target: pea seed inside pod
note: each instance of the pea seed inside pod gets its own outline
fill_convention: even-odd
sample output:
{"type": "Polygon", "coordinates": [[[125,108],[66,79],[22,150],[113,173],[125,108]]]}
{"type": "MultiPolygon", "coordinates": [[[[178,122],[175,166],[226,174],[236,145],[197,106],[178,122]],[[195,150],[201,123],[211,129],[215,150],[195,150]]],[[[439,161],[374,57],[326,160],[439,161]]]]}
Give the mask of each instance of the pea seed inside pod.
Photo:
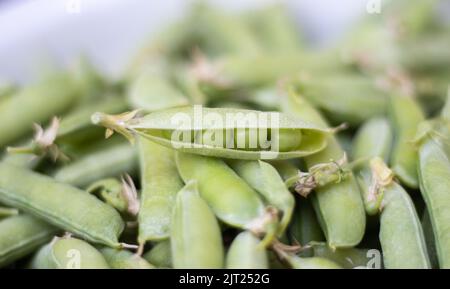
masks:
{"type": "Polygon", "coordinates": [[[295,150],[295,148],[299,147],[302,141],[302,135],[301,131],[297,131],[292,129],[283,129],[276,131],[272,130],[271,137],[271,142],[272,146],[277,145],[280,151],[282,152],[295,150]]]}

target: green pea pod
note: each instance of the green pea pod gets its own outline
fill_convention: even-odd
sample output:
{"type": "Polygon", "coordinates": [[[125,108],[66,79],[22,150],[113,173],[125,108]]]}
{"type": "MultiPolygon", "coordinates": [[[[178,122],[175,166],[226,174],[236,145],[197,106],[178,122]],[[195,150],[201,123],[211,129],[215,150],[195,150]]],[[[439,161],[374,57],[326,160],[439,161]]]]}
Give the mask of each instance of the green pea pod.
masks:
{"type": "MultiPolygon", "coordinates": [[[[324,187],[316,188],[316,192],[312,195],[314,207],[319,219],[319,221],[327,239],[328,245],[333,248],[346,247],[351,247],[357,245],[361,240],[364,234],[366,221],[365,217],[364,206],[360,195],[359,188],[353,175],[350,171],[339,183],[330,184],[324,187]]],[[[288,113],[320,125],[326,125],[325,121],[319,113],[304,99],[291,90],[290,90],[283,100],[283,110],[288,113]]],[[[328,146],[320,152],[304,158],[308,168],[318,164],[341,159],[344,153],[337,141],[333,136],[328,136],[328,146]]]]}
{"type": "Polygon", "coordinates": [[[323,243],[315,243],[311,245],[314,252],[314,256],[319,257],[325,258],[335,262],[344,268],[347,269],[359,268],[368,267],[371,259],[369,258],[368,249],[350,248],[345,248],[333,250],[329,248],[327,244],[323,243]]]}
{"type": "Polygon", "coordinates": [[[104,111],[108,113],[118,113],[128,108],[126,102],[122,97],[114,95],[108,95],[96,101],[87,104],[77,108],[63,117],[61,121],[58,129],[56,142],[61,143],[72,143],[75,141],[82,141],[91,135],[98,136],[102,134],[94,127],[90,121],[90,116],[97,111],[104,111]]]}
{"type": "Polygon", "coordinates": [[[79,187],[85,187],[98,180],[108,177],[115,176],[128,172],[132,173],[137,166],[137,154],[135,148],[131,147],[125,143],[120,144],[114,144],[104,147],[99,150],[88,153],[73,162],[62,167],[55,172],[54,177],[58,181],[70,184],[79,187]]]}
{"type": "Polygon", "coordinates": [[[25,135],[31,131],[33,122],[39,123],[48,121],[53,116],[64,112],[73,106],[77,98],[77,94],[72,80],[66,74],[56,74],[21,90],[13,97],[6,99],[0,103],[0,147],[7,145],[25,135]]]}
{"type": "Polygon", "coordinates": [[[243,54],[250,55],[259,53],[261,49],[255,36],[245,22],[238,18],[228,14],[205,3],[199,3],[194,6],[193,13],[189,16],[192,23],[193,35],[197,37],[200,43],[200,48],[205,50],[209,54],[220,54],[224,53],[237,54],[243,54]]]}
{"type": "Polygon", "coordinates": [[[228,224],[240,228],[245,228],[253,221],[264,215],[264,206],[257,193],[243,180],[223,161],[219,159],[177,152],[176,157],[176,161],[178,170],[185,183],[195,180],[198,182],[198,187],[202,198],[207,202],[219,219],[228,224]],[[221,190],[227,193],[220,193],[221,190]]]}
{"type": "Polygon", "coordinates": [[[285,8],[281,5],[271,5],[250,14],[250,24],[254,32],[260,39],[260,40],[268,50],[278,52],[296,52],[300,50],[301,46],[299,31],[295,30],[296,26],[290,18],[285,8]]]}
{"type": "Polygon", "coordinates": [[[388,121],[384,118],[374,118],[369,120],[362,125],[357,132],[352,144],[353,150],[353,159],[357,160],[360,159],[373,157],[377,156],[382,158],[387,163],[390,154],[390,150],[393,138],[393,134],[388,121]]]}
{"type": "Polygon", "coordinates": [[[450,178],[450,162],[449,153],[445,151],[443,141],[437,137],[429,137],[422,142],[419,151],[419,159],[418,168],[420,183],[420,190],[425,201],[430,217],[434,233],[436,247],[440,268],[450,268],[450,191],[449,193],[450,186],[449,182],[450,178]]]}
{"type": "Polygon", "coordinates": [[[333,261],[330,260],[325,258],[319,257],[306,257],[306,258],[293,255],[288,255],[286,258],[287,263],[294,269],[342,269],[342,267],[333,261]]]}
{"type": "Polygon", "coordinates": [[[339,123],[345,122],[353,126],[359,125],[366,120],[373,117],[385,114],[387,107],[387,99],[385,95],[381,90],[377,89],[372,79],[358,74],[341,74],[323,75],[319,77],[307,77],[299,80],[298,86],[304,97],[314,105],[323,110],[326,115],[335,123],[339,123]]]}
{"type": "Polygon", "coordinates": [[[306,199],[298,199],[297,202],[295,211],[289,229],[290,238],[292,243],[296,244],[298,243],[303,246],[313,241],[318,242],[325,240],[324,236],[319,224],[310,200],[306,199]]]}
{"type": "Polygon", "coordinates": [[[439,268],[438,258],[435,243],[434,233],[431,221],[430,213],[429,215],[428,211],[426,207],[425,209],[422,216],[421,222],[424,233],[426,243],[431,265],[433,269],[439,268]]]}
{"type": "Polygon", "coordinates": [[[198,76],[199,80],[202,84],[206,83],[211,86],[217,89],[232,88],[249,88],[262,87],[273,84],[278,80],[284,77],[289,77],[305,69],[311,69],[311,71],[339,71],[342,66],[337,59],[335,55],[322,53],[303,53],[270,53],[250,55],[238,54],[240,55],[227,55],[219,57],[210,63],[211,69],[214,73],[211,77],[210,73],[206,77],[198,76]]]}
{"type": "Polygon", "coordinates": [[[390,114],[395,136],[390,165],[398,178],[407,186],[413,188],[419,188],[417,170],[417,150],[413,143],[417,128],[420,122],[424,120],[423,112],[417,102],[412,98],[399,95],[395,95],[391,97],[390,106],[390,114]]]}
{"type": "Polygon", "coordinates": [[[291,188],[294,184],[298,177],[299,171],[299,169],[293,164],[286,160],[278,160],[274,161],[270,161],[270,164],[275,167],[278,172],[284,181],[287,188],[291,188]]]}
{"type": "Polygon", "coordinates": [[[17,215],[0,221],[0,267],[3,267],[31,253],[41,246],[49,241],[58,231],[55,227],[51,226],[40,220],[28,215],[17,215]]]}
{"type": "Polygon", "coordinates": [[[248,161],[237,160],[229,162],[234,171],[265,199],[269,204],[281,211],[282,216],[278,230],[278,236],[280,237],[285,231],[291,220],[291,219],[295,204],[294,198],[285,185],[282,179],[274,167],[268,163],[261,161],[248,161]]]}
{"type": "MultiPolygon", "coordinates": [[[[189,103],[188,99],[178,90],[170,82],[167,78],[162,76],[160,71],[159,73],[152,71],[143,71],[131,84],[127,96],[132,108],[137,109],[142,109],[149,112],[157,110],[180,106],[188,105],[189,103]]],[[[104,110],[96,110],[100,112],[104,110]]]]}
{"type": "Polygon", "coordinates": [[[123,221],[115,210],[94,197],[72,186],[57,182],[52,178],[24,169],[1,163],[0,164],[0,201],[6,204],[20,209],[33,215],[40,217],[44,220],[60,228],[74,233],[84,238],[93,242],[100,243],[113,247],[121,247],[117,239],[124,227],[123,221]]]}
{"type": "MultiPolygon", "coordinates": [[[[358,131],[353,143],[354,151],[354,159],[359,160],[369,159],[373,157],[379,157],[387,162],[390,152],[393,136],[389,123],[384,118],[375,118],[366,122],[358,131]]],[[[379,213],[383,195],[377,193],[375,181],[372,175],[372,171],[369,165],[364,164],[360,167],[356,167],[354,171],[358,182],[365,207],[366,213],[371,216],[379,213]]]]}
{"type": "Polygon", "coordinates": [[[393,181],[393,172],[386,166],[381,158],[376,157],[370,160],[372,169],[383,195],[380,220],[380,231],[379,236],[383,254],[383,258],[384,264],[387,269],[416,268],[426,269],[431,267],[427,251],[422,227],[413,203],[407,192],[398,184],[393,181]]]}
{"type": "Polygon", "coordinates": [[[251,233],[247,231],[245,231],[236,236],[231,245],[227,254],[226,263],[226,269],[268,269],[269,265],[268,258],[266,250],[263,246],[260,246],[260,239],[256,237],[251,233]]]}
{"type": "Polygon", "coordinates": [[[97,196],[101,199],[106,203],[114,208],[121,213],[126,213],[128,209],[128,203],[126,199],[123,194],[123,184],[114,178],[106,178],[108,179],[103,179],[95,182],[88,187],[86,191],[97,196]]]}
{"type": "Polygon", "coordinates": [[[145,259],[151,264],[159,268],[171,268],[172,266],[171,247],[170,240],[166,240],[164,241],[158,242],[152,249],[144,254],[143,257],[145,259]]]}
{"type": "Polygon", "coordinates": [[[119,250],[111,248],[103,247],[100,251],[110,267],[113,269],[151,269],[156,268],[144,259],[136,254],[134,254],[127,250],[119,250]]]}
{"type": "Polygon", "coordinates": [[[81,100],[87,103],[95,99],[106,90],[108,85],[106,81],[100,74],[96,69],[90,60],[86,55],[81,55],[73,64],[70,71],[77,89],[83,99],[81,100]]]}
{"type": "Polygon", "coordinates": [[[421,36],[420,40],[412,39],[403,43],[404,47],[405,47],[400,55],[400,61],[402,65],[411,71],[417,72],[428,73],[435,71],[445,71],[450,64],[450,55],[448,49],[450,45],[450,33],[446,31],[443,33],[428,33],[425,35],[421,36]]]}
{"type": "Polygon", "coordinates": [[[212,211],[203,199],[198,194],[196,181],[186,183],[188,184],[178,193],[172,219],[171,236],[171,248],[173,267],[177,269],[184,268],[222,268],[224,265],[224,252],[219,225],[212,211]]]}
{"type": "Polygon", "coordinates": [[[67,237],[60,238],[56,237],[53,241],[40,249],[31,261],[30,267],[33,269],[109,269],[109,265],[101,253],[87,242],[74,238],[65,238],[67,237]]]}
{"type": "Polygon", "coordinates": [[[117,116],[113,116],[97,113],[92,116],[92,122],[108,127],[108,132],[112,129],[121,133],[129,139],[133,139],[132,132],[142,136],[164,146],[184,152],[193,153],[208,156],[253,160],[270,158],[280,159],[295,158],[313,154],[323,149],[326,145],[326,140],[329,130],[308,123],[300,119],[276,112],[263,112],[247,110],[202,108],[201,106],[191,106],[187,107],[170,109],[155,112],[141,118],[134,118],[136,112],[129,113],[117,116]]]}
{"type": "Polygon", "coordinates": [[[150,141],[144,138],[140,138],[139,141],[141,176],[141,204],[138,217],[139,227],[139,232],[138,241],[141,245],[150,240],[155,241],[169,238],[172,212],[175,202],[176,195],[183,186],[183,182],[179,176],[175,162],[175,156],[173,151],[156,143],[150,141]]]}

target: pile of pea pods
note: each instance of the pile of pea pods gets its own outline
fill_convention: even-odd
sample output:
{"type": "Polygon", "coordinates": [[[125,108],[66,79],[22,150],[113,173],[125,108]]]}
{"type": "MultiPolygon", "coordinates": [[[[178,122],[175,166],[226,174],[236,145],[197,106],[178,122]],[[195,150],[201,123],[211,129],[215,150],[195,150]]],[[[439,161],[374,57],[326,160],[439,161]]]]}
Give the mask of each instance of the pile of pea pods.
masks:
{"type": "Polygon", "coordinates": [[[44,71],[34,82],[22,87],[6,81],[0,82],[0,268],[131,268],[222,268],[245,269],[290,268],[300,269],[371,268],[450,268],[450,37],[450,24],[440,12],[441,0],[396,1],[383,1],[380,13],[368,14],[335,44],[320,49],[311,45],[282,5],[273,5],[239,13],[227,12],[203,2],[195,3],[185,16],[156,35],[131,60],[121,79],[112,80],[98,72],[84,56],[68,68],[44,71]],[[195,117],[198,111],[222,120],[229,115],[253,116],[278,120],[276,128],[269,123],[233,126],[223,122],[209,123],[205,116],[196,127],[181,127],[172,121],[178,116],[195,117]],[[260,139],[254,143],[248,136],[265,128],[270,144],[278,144],[275,153],[260,139]],[[176,132],[188,138],[173,139],[176,132]]]}

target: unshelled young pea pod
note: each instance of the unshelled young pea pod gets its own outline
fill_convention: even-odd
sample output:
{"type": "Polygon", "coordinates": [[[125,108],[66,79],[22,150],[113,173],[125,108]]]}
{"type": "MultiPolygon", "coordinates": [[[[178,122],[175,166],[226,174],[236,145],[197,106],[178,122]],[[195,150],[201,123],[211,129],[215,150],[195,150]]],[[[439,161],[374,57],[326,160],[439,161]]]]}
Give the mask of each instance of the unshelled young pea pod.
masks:
{"type": "Polygon", "coordinates": [[[174,151],[144,138],[139,138],[139,151],[141,179],[141,204],[138,216],[139,230],[138,242],[142,245],[147,241],[157,241],[167,239],[170,234],[170,229],[172,217],[172,213],[177,193],[183,186],[183,182],[179,176],[175,161],[175,155],[174,151]]]}
{"type": "Polygon", "coordinates": [[[273,214],[272,210],[265,210],[264,205],[257,192],[255,191],[242,179],[221,159],[206,157],[198,155],[176,152],[176,160],[178,171],[185,183],[192,181],[196,181],[200,195],[212,209],[218,218],[225,223],[234,227],[245,229],[260,233],[276,234],[274,229],[272,233],[272,226],[277,223],[278,218],[273,214]]]}
{"type": "Polygon", "coordinates": [[[125,143],[111,143],[104,146],[100,146],[70,163],[56,170],[53,176],[58,181],[66,183],[83,188],[98,180],[113,176],[118,176],[124,173],[133,173],[138,166],[137,153],[135,148],[125,143]]]}
{"type": "Polygon", "coordinates": [[[420,106],[411,96],[393,95],[390,102],[390,115],[395,136],[390,163],[390,166],[402,183],[411,188],[418,188],[419,184],[417,172],[417,162],[418,158],[417,153],[417,149],[413,142],[418,125],[424,120],[424,115],[420,106]]]}
{"type": "Polygon", "coordinates": [[[50,240],[59,230],[56,228],[34,217],[27,215],[19,215],[10,217],[1,221],[0,222],[0,267],[3,267],[31,253],[50,240]]]}
{"type": "Polygon", "coordinates": [[[157,243],[147,252],[142,256],[145,259],[151,264],[159,268],[171,268],[172,266],[171,247],[170,240],[166,240],[157,243]]]}
{"type": "Polygon", "coordinates": [[[325,238],[316,216],[310,200],[309,199],[299,198],[297,201],[296,208],[290,224],[289,230],[289,234],[292,244],[301,244],[299,245],[304,246],[312,242],[321,242],[325,240],[325,238]]]}
{"type": "Polygon", "coordinates": [[[293,195],[290,192],[285,185],[282,179],[274,167],[268,163],[261,161],[251,161],[235,160],[229,162],[230,165],[237,174],[243,179],[266,200],[268,204],[273,206],[279,210],[282,214],[278,231],[279,238],[285,231],[290,222],[294,210],[295,202],[293,195]]]}
{"type": "Polygon", "coordinates": [[[284,52],[298,52],[301,48],[301,40],[300,31],[298,31],[287,13],[282,5],[271,5],[271,6],[263,8],[255,12],[250,12],[249,17],[250,18],[249,22],[250,26],[261,42],[266,50],[283,53],[284,52]]]}
{"type": "Polygon", "coordinates": [[[97,113],[92,116],[93,123],[107,127],[109,136],[114,130],[126,136],[129,140],[133,140],[133,132],[161,145],[184,152],[217,157],[253,160],[264,158],[280,159],[295,158],[310,155],[323,149],[326,145],[326,139],[330,130],[278,112],[264,112],[248,110],[230,109],[219,109],[203,108],[198,105],[157,111],[141,118],[135,118],[136,112],[113,116],[97,113]]]}
{"type": "Polygon", "coordinates": [[[386,114],[388,100],[384,92],[377,88],[373,80],[367,77],[357,74],[338,74],[314,76],[313,74],[308,77],[299,77],[297,85],[303,96],[314,105],[323,110],[326,116],[335,123],[340,123],[345,122],[353,126],[358,125],[370,118],[386,114]]]}
{"type": "Polygon", "coordinates": [[[377,194],[382,196],[379,237],[383,253],[383,259],[385,268],[390,269],[412,268],[425,269],[431,268],[422,227],[413,203],[407,192],[398,184],[393,179],[393,173],[378,156],[370,160],[370,163],[376,184],[376,189],[382,191],[377,194]]]}
{"type": "Polygon", "coordinates": [[[106,260],[109,266],[113,269],[151,269],[156,268],[149,263],[144,259],[138,255],[123,249],[121,250],[105,247],[99,250],[103,256],[106,260]]]}
{"type": "Polygon", "coordinates": [[[16,167],[2,163],[0,163],[0,201],[6,204],[20,209],[31,214],[41,218],[57,227],[74,233],[94,243],[101,243],[113,247],[122,247],[118,241],[118,237],[124,228],[124,224],[120,216],[113,208],[97,199],[97,198],[69,185],[58,182],[47,176],[32,172],[26,169],[16,167]]]}
{"type": "MultiPolygon", "coordinates": [[[[329,246],[333,248],[346,247],[351,247],[357,245],[361,240],[364,234],[366,222],[364,207],[356,181],[352,173],[348,173],[339,183],[332,184],[322,187],[316,188],[316,192],[312,195],[313,199],[313,204],[322,228],[324,232],[329,246]]],[[[326,125],[325,121],[319,113],[303,98],[290,88],[283,99],[283,111],[292,115],[302,118],[319,125],[326,125]]],[[[320,152],[305,158],[306,166],[310,168],[315,165],[341,159],[344,153],[334,136],[328,136],[328,146],[320,152]]]]}
{"type": "Polygon", "coordinates": [[[110,268],[107,262],[103,256],[95,247],[84,241],[75,238],[67,237],[60,238],[56,237],[51,242],[40,249],[33,258],[30,264],[31,269],[108,269],[110,268]]]}
{"type": "MultiPolygon", "coordinates": [[[[447,143],[449,135],[448,131],[448,127],[443,130],[435,126],[421,141],[419,151],[419,156],[418,171],[419,175],[421,192],[426,204],[430,217],[434,233],[435,242],[440,268],[450,268],[450,186],[449,182],[450,178],[450,151],[447,143]]],[[[444,128],[449,125],[444,122],[444,128]]]]}
{"type": "Polygon", "coordinates": [[[322,257],[301,257],[294,255],[288,254],[284,257],[289,266],[293,269],[342,269],[342,267],[333,261],[330,260],[322,257]]]}
{"type": "Polygon", "coordinates": [[[49,76],[37,83],[21,90],[12,97],[6,99],[0,103],[0,147],[7,145],[30,132],[31,132],[33,122],[39,123],[48,121],[53,116],[67,111],[77,101],[77,92],[73,82],[66,74],[56,74],[49,76]]]}
{"type": "Polygon", "coordinates": [[[375,157],[377,156],[382,158],[386,162],[388,162],[393,138],[393,132],[387,119],[383,118],[373,118],[364,123],[358,130],[354,138],[352,146],[352,156],[354,160],[375,157]]]}
{"type": "MultiPolygon", "coordinates": [[[[127,95],[127,99],[133,109],[141,109],[149,112],[167,108],[188,105],[189,103],[188,99],[172,84],[168,78],[154,71],[145,70],[131,83],[127,95]]],[[[100,112],[104,110],[96,110],[100,112]]]]}
{"type": "Polygon", "coordinates": [[[222,268],[224,265],[224,251],[221,237],[221,233],[218,222],[213,213],[207,204],[198,194],[197,185],[195,181],[191,181],[178,193],[172,219],[171,234],[171,249],[173,268],[222,268]]]}
{"type": "MultiPolygon", "coordinates": [[[[312,248],[315,257],[320,257],[325,258],[335,262],[341,266],[346,269],[361,268],[366,268],[381,269],[381,254],[378,249],[376,254],[380,255],[378,259],[373,259],[374,266],[370,266],[371,264],[371,259],[372,255],[369,249],[353,248],[344,248],[332,250],[326,243],[318,243],[314,242],[309,244],[312,248]]],[[[373,256],[375,258],[377,257],[374,253],[373,256]]]]}
{"type": "Polygon", "coordinates": [[[386,162],[388,161],[393,137],[393,133],[387,120],[382,118],[376,118],[368,121],[359,129],[353,143],[353,154],[356,161],[360,160],[364,161],[360,166],[356,166],[354,170],[360,189],[367,215],[375,215],[379,213],[382,199],[383,196],[378,194],[376,180],[373,179],[372,170],[370,169],[369,160],[373,157],[380,157],[386,162]]]}
{"type": "Polygon", "coordinates": [[[269,265],[268,262],[268,258],[266,250],[264,246],[260,246],[260,239],[253,235],[251,232],[245,231],[236,236],[231,245],[228,251],[226,261],[226,269],[268,269],[269,265]]]}

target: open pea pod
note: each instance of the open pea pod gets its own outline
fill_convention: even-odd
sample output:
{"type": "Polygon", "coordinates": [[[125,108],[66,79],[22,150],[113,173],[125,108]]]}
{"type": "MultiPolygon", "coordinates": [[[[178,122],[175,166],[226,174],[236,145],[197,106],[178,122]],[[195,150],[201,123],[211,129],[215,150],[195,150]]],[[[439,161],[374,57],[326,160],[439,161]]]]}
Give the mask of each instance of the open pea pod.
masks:
{"type": "Polygon", "coordinates": [[[174,108],[155,112],[140,118],[135,118],[136,112],[113,116],[97,113],[92,116],[93,123],[102,125],[108,128],[108,135],[114,130],[126,136],[129,140],[133,140],[133,133],[149,139],[161,145],[184,152],[216,157],[253,160],[262,159],[285,159],[302,157],[316,153],[324,149],[327,143],[327,137],[331,131],[323,127],[311,124],[299,118],[276,112],[263,112],[250,110],[217,108],[204,108],[200,106],[186,106],[188,107],[174,108]]]}

